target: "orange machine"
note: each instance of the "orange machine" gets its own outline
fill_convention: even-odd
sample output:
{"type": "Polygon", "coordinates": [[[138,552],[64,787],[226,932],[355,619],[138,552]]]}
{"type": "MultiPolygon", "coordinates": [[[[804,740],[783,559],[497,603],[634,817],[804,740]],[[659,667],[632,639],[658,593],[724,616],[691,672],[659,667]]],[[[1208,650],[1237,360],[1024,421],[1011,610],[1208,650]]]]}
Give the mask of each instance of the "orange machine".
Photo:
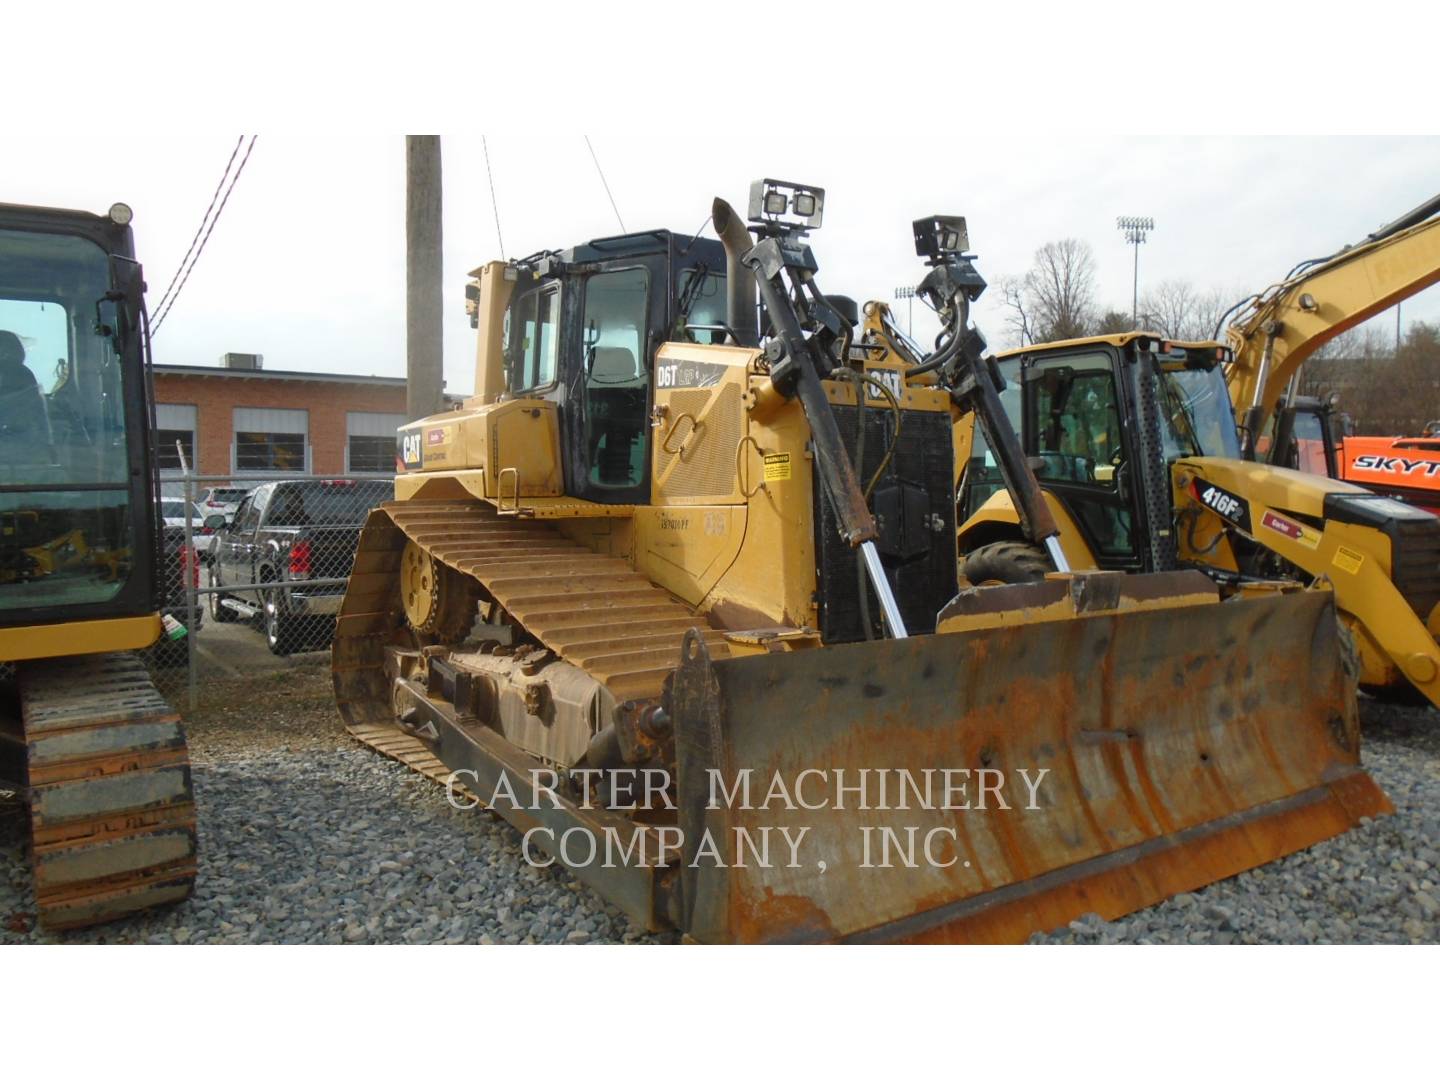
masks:
{"type": "Polygon", "coordinates": [[[1338,478],[1366,487],[1378,493],[1393,496],[1440,515],[1440,438],[1424,437],[1348,436],[1341,439],[1335,456],[1338,478]]]}

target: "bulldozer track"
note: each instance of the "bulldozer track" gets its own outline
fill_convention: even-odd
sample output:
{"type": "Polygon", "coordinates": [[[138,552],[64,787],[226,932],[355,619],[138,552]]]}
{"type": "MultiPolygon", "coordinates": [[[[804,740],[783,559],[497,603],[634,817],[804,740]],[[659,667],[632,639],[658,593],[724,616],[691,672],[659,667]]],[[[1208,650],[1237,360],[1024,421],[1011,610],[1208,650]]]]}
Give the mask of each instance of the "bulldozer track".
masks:
{"type": "Polygon", "coordinates": [[[40,925],[54,931],[106,922],[150,907],[182,900],[191,893],[196,872],[196,834],[193,789],[184,733],[179,718],[154,687],[142,663],[134,655],[116,653],[45,660],[20,664],[18,678],[26,753],[36,902],[40,925]]]}
{"type": "Polygon", "coordinates": [[[654,699],[679,661],[684,631],[699,628],[714,658],[729,655],[722,633],[619,557],[600,554],[542,522],[498,515],[487,503],[416,501],[385,504],[372,512],[361,533],[350,584],[337,623],[332,660],[337,702],[349,732],[366,744],[443,784],[450,772],[421,741],[398,730],[391,719],[390,692],[384,673],[384,648],[408,635],[399,590],[401,559],[407,540],[422,546],[435,560],[472,579],[521,629],[559,657],[589,673],[619,701],[654,699]]]}

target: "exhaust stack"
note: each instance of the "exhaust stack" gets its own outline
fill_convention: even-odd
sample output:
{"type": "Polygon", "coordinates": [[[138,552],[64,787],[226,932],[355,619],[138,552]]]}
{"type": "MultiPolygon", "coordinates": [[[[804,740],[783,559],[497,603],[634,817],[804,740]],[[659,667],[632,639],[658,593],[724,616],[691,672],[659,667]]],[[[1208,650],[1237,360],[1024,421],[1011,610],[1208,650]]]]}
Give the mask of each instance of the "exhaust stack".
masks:
{"type": "Polygon", "coordinates": [[[742,219],[725,199],[715,198],[712,208],[712,220],[717,234],[724,245],[726,256],[727,322],[736,335],[738,344],[747,347],[756,347],[759,341],[756,315],[757,303],[756,288],[752,272],[740,262],[753,245],[753,241],[742,219]]]}

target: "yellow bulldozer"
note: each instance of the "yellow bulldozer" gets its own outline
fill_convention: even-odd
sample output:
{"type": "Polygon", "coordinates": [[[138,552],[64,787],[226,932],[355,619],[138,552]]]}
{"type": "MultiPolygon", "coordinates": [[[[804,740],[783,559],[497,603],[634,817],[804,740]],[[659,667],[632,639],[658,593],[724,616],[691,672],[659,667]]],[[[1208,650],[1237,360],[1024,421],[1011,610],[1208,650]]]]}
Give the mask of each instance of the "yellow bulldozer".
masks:
{"type": "Polygon", "coordinates": [[[143,278],[134,253],[129,207],[117,203],[107,215],[0,204],[0,664],[0,805],[28,812],[38,918],[43,928],[63,929],[103,922],[189,896],[196,872],[195,812],[185,736],[178,717],[154,688],[135,651],[152,645],[162,635],[163,547],[153,460],[153,418],[143,278]]]}
{"type": "Polygon", "coordinates": [[[611,237],[477,269],[466,292],[478,338],[475,395],[460,408],[407,425],[397,433],[396,500],[373,511],[363,530],[331,653],[337,706],[357,738],[500,813],[523,832],[527,858],[558,861],[641,924],[703,942],[1019,941],[1090,911],[1112,918],[1331,837],[1390,804],[1359,765],[1355,696],[1330,593],[1276,588],[1248,602],[1226,602],[1204,574],[1068,572],[1049,512],[999,398],[997,373],[967,312],[983,286],[960,218],[916,222],[916,248],[929,265],[920,292],[942,312],[946,332],[931,354],[885,342],[895,329],[818,289],[816,255],[804,238],[822,222],[823,190],[767,179],[752,186],[746,219],[717,198],[712,219],[720,242],[661,230],[611,237]],[[961,590],[956,569],[954,486],[958,421],[973,414],[986,432],[1026,531],[1058,568],[1037,583],[961,590]]]}
{"type": "MultiPolygon", "coordinates": [[[[1360,685],[1375,693],[1440,703],[1440,517],[1325,474],[1298,470],[1297,439],[1323,439],[1323,410],[1296,395],[1300,365],[1326,340],[1440,279],[1440,201],[1432,200],[1332,258],[1302,264],[1283,283],[1255,296],[1227,336],[1229,343],[1168,341],[1153,333],[1135,333],[1035,344],[1002,354],[997,363],[1007,385],[1003,397],[1060,530],[1058,541],[1073,566],[1135,573],[1186,567],[1202,568],[1230,596],[1266,583],[1286,581],[1331,590],[1357,653],[1360,685]]],[[[958,495],[962,521],[958,537],[967,579],[974,584],[1036,580],[1048,570],[1046,554],[1026,538],[1023,518],[1003,485],[983,433],[972,441],[958,495]]]]}

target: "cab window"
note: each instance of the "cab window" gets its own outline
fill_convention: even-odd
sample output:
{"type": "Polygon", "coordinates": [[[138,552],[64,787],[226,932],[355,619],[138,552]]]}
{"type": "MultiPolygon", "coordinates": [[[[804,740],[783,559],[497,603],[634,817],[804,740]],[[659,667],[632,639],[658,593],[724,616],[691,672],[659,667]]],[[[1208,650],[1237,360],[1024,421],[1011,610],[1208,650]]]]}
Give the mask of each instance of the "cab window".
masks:
{"type": "Polygon", "coordinates": [[[1118,476],[1126,462],[1113,362],[1110,353],[1097,351],[1038,360],[1027,376],[1028,429],[1034,435],[1026,444],[1035,448],[1036,474],[1043,486],[1054,485],[1065,492],[1065,503],[1084,531],[1098,559],[1128,559],[1134,556],[1135,542],[1132,511],[1119,488],[1118,476]]]}
{"type": "Polygon", "coordinates": [[[504,325],[507,389],[512,394],[539,389],[555,382],[559,316],[559,283],[529,290],[513,299],[506,311],[504,325]]]}
{"type": "Polygon", "coordinates": [[[1304,472],[1322,476],[1329,475],[1323,421],[1317,413],[1297,411],[1293,420],[1291,456],[1292,467],[1304,472]]]}
{"type": "Polygon", "coordinates": [[[585,414],[589,483],[602,488],[629,488],[643,481],[648,431],[647,402],[649,379],[646,348],[649,295],[649,272],[640,266],[596,273],[585,282],[583,319],[585,414]]]}
{"type": "Polygon", "coordinates": [[[729,336],[723,328],[728,320],[725,275],[703,266],[685,268],[679,276],[678,305],[680,315],[674,339],[709,344],[726,344],[729,336]]]}
{"type": "Polygon", "coordinates": [[[1040,481],[1058,481],[1115,488],[1115,473],[1124,458],[1115,383],[1110,358],[1104,353],[1074,355],[1038,363],[1034,374],[1033,423],[1040,466],[1037,471],[1040,481]]]}

